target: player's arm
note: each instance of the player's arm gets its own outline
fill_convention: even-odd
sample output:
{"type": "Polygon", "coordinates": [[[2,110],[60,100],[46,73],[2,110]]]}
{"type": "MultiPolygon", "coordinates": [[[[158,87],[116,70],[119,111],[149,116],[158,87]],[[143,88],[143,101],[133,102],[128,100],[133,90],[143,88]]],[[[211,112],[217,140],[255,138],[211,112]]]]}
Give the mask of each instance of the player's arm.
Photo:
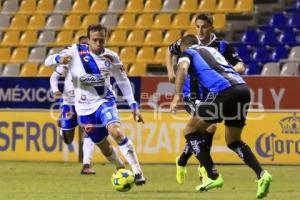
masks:
{"type": "Polygon", "coordinates": [[[182,93],[183,87],[186,77],[188,73],[189,64],[190,64],[189,60],[185,59],[186,58],[181,58],[180,62],[178,63],[178,67],[176,75],[175,84],[175,95],[180,96],[182,93]]]}
{"type": "Polygon", "coordinates": [[[129,80],[123,68],[122,63],[117,63],[119,64],[116,64],[112,67],[111,72],[115,79],[117,84],[120,89],[122,93],[124,98],[125,98],[133,113],[134,118],[137,122],[141,122],[144,123],[143,117],[142,116],[139,111],[138,105],[134,98],[133,91],[129,80]]]}
{"type": "Polygon", "coordinates": [[[168,80],[173,83],[175,80],[175,76],[176,78],[173,66],[173,55],[170,53],[168,49],[166,51],[166,64],[168,76],[168,80]]]}
{"type": "Polygon", "coordinates": [[[190,64],[190,61],[188,57],[181,57],[178,62],[178,67],[176,75],[175,84],[175,94],[172,101],[170,106],[171,112],[173,112],[175,115],[176,111],[177,105],[179,101],[183,90],[183,86],[188,73],[188,69],[190,64]]]}
{"type": "Polygon", "coordinates": [[[239,62],[235,65],[234,66],[235,71],[239,73],[240,74],[244,74],[245,72],[245,64],[243,62],[239,62]]]}
{"type": "Polygon", "coordinates": [[[174,83],[175,79],[175,74],[173,64],[174,66],[174,57],[179,55],[180,54],[180,50],[179,43],[180,45],[180,40],[178,40],[170,45],[166,51],[166,58],[165,58],[167,70],[168,76],[169,81],[173,83],[174,83]]]}
{"type": "Polygon", "coordinates": [[[45,66],[56,66],[60,64],[69,64],[72,60],[74,56],[74,45],[72,46],[67,48],[56,54],[49,55],[46,59],[45,62],[45,66]]]}
{"type": "Polygon", "coordinates": [[[54,95],[54,97],[58,98],[62,96],[62,92],[60,91],[58,87],[59,79],[59,78],[65,74],[66,70],[67,69],[63,66],[57,66],[55,70],[50,77],[50,83],[51,89],[54,95]]]}
{"type": "Polygon", "coordinates": [[[223,55],[230,64],[234,67],[235,71],[239,73],[240,74],[244,74],[245,70],[245,65],[242,60],[239,56],[238,54],[233,47],[233,46],[228,43],[227,42],[226,49],[223,55]]]}

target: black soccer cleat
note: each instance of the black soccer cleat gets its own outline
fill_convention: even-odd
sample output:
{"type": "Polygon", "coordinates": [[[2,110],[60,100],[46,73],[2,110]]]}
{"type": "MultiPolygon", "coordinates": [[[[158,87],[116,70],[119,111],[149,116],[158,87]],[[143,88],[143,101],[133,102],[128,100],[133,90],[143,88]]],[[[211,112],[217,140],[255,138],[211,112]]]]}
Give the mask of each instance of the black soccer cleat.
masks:
{"type": "Polygon", "coordinates": [[[146,179],[143,175],[142,173],[137,173],[139,174],[135,174],[135,184],[138,186],[142,185],[146,183],[146,179]]]}

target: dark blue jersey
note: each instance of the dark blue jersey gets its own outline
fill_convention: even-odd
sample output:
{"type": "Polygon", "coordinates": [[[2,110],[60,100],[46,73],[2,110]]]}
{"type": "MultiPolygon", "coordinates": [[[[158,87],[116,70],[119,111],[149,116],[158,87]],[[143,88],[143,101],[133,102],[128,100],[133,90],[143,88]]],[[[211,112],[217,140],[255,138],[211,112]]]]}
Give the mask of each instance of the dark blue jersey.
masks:
{"type": "Polygon", "coordinates": [[[232,65],[230,65],[224,57],[215,49],[211,47],[207,47],[196,45],[187,49],[182,53],[179,59],[179,63],[184,60],[189,61],[190,65],[188,72],[191,77],[198,79],[198,83],[202,86],[206,88],[211,92],[216,94],[220,92],[225,89],[238,84],[244,84],[245,82],[239,74],[234,70],[232,65]]]}
{"type": "MultiPolygon", "coordinates": [[[[235,65],[239,62],[243,62],[234,49],[227,41],[219,39],[214,35],[216,34],[212,34],[211,37],[211,41],[206,45],[205,46],[214,48],[220,52],[223,55],[230,65],[235,65]]],[[[190,80],[185,82],[183,93],[184,97],[190,96],[189,97],[197,96],[199,100],[205,100],[208,93],[208,90],[204,87],[200,85],[199,84],[198,82],[194,77],[191,82],[189,77],[186,78],[190,80]],[[188,83],[192,83],[189,87],[188,83]],[[189,91],[192,94],[188,94],[189,91]],[[192,81],[195,80],[197,81],[192,81]]],[[[177,41],[173,43],[169,46],[169,50],[170,54],[174,55],[179,56],[181,55],[180,47],[181,39],[178,39],[177,41]]],[[[193,98],[189,99],[194,101],[197,100],[193,98]]],[[[199,39],[199,43],[201,46],[201,43],[199,39]]]]}
{"type": "Polygon", "coordinates": [[[208,90],[200,85],[199,84],[198,80],[194,77],[190,78],[192,77],[189,75],[187,75],[187,76],[184,83],[182,92],[183,94],[184,99],[189,99],[187,100],[195,102],[197,100],[203,101],[206,99],[208,92],[208,90]]]}
{"type": "MultiPolygon", "coordinates": [[[[235,50],[232,45],[230,45],[227,41],[220,39],[215,36],[215,34],[212,34],[211,40],[207,45],[203,45],[203,46],[212,47],[216,49],[223,55],[230,65],[235,65],[239,62],[243,62],[235,50]]],[[[169,46],[169,52],[173,55],[179,56],[181,54],[180,47],[181,39],[178,39],[178,40],[170,45],[169,46]]],[[[199,45],[202,45],[200,41],[199,39],[199,45]]]]}

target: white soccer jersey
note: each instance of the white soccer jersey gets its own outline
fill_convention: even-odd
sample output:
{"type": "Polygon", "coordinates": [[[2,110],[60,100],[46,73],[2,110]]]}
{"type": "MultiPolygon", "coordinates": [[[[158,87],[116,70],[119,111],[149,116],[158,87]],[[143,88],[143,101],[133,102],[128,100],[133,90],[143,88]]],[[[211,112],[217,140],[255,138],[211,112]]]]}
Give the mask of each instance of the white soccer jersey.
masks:
{"type": "MultiPolygon", "coordinates": [[[[91,52],[89,54],[93,59],[88,56],[79,56],[82,55],[86,55],[87,50],[78,50],[76,43],[70,47],[62,51],[58,54],[54,54],[47,57],[44,64],[47,66],[57,65],[59,63],[55,60],[62,56],[71,56],[72,58],[71,62],[67,65],[71,74],[74,86],[75,96],[75,107],[78,115],[88,115],[94,113],[103,102],[109,101],[114,94],[110,81],[110,77],[112,74],[129,105],[135,102],[131,86],[128,78],[123,69],[123,66],[118,55],[114,52],[106,48],[104,50],[100,55],[96,55],[91,52]],[[88,64],[91,60],[95,60],[95,65],[88,64]],[[94,71],[88,74],[88,70],[94,71]],[[94,73],[95,70],[101,73],[94,73]],[[102,92],[100,95],[100,89],[102,92]]],[[[78,45],[86,49],[89,47],[82,45],[78,45]]]]}
{"type": "Polygon", "coordinates": [[[50,78],[50,82],[51,88],[53,93],[59,91],[58,86],[59,77],[64,76],[65,78],[64,83],[63,96],[63,100],[62,104],[65,105],[74,105],[75,103],[74,86],[72,80],[71,74],[68,69],[68,66],[64,65],[58,65],[55,70],[52,74],[50,78]]]}

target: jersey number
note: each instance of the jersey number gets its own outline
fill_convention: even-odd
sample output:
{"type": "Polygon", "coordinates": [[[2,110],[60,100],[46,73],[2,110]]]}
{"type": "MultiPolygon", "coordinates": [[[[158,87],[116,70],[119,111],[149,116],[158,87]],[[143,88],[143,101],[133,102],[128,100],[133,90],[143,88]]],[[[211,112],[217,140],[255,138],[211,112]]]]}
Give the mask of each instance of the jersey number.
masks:
{"type": "Polygon", "coordinates": [[[112,116],[110,112],[108,112],[107,111],[106,116],[108,120],[112,119],[112,116]]]}

